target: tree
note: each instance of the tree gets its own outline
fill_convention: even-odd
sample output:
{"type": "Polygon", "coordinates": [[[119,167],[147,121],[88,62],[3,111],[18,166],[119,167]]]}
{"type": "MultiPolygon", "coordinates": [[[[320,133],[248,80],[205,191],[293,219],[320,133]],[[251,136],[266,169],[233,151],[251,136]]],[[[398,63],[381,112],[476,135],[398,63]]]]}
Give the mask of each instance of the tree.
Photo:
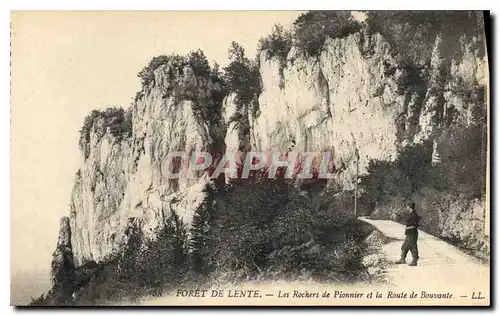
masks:
{"type": "Polygon", "coordinates": [[[241,104],[248,104],[257,99],[261,92],[262,88],[261,83],[261,79],[258,65],[254,62],[250,61],[245,55],[244,48],[239,44],[233,41],[229,50],[229,56],[230,62],[227,67],[224,68],[225,74],[225,81],[230,92],[236,93],[237,101],[241,104]]]}

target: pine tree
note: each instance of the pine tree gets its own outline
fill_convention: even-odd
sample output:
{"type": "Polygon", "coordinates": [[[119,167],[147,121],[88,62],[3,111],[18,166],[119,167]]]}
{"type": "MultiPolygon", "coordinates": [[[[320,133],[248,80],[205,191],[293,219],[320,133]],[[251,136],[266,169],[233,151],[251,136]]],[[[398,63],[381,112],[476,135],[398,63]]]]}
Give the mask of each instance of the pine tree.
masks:
{"type": "Polygon", "coordinates": [[[192,226],[190,231],[191,235],[190,246],[192,251],[191,254],[191,263],[194,271],[201,274],[206,275],[211,271],[213,266],[212,262],[214,247],[212,235],[212,231],[214,223],[214,210],[213,206],[214,200],[214,191],[211,186],[207,185],[204,190],[206,197],[202,204],[197,209],[194,214],[192,226]]]}
{"type": "Polygon", "coordinates": [[[134,277],[135,278],[139,277],[137,270],[138,261],[141,253],[144,239],[142,231],[139,226],[135,218],[130,218],[125,233],[126,238],[124,247],[122,251],[118,260],[118,273],[121,279],[125,281],[134,281],[134,277]]]}
{"type": "Polygon", "coordinates": [[[183,274],[187,271],[187,255],[188,251],[187,234],[187,229],[185,224],[176,212],[172,211],[171,215],[166,219],[164,225],[159,228],[156,235],[156,239],[147,241],[145,249],[141,253],[137,269],[137,272],[140,276],[142,285],[148,287],[158,290],[165,284],[172,284],[178,281],[183,274]]]}
{"type": "Polygon", "coordinates": [[[171,263],[173,268],[184,268],[186,262],[188,250],[187,229],[185,224],[183,221],[175,211],[172,211],[171,216],[166,220],[165,227],[160,236],[160,238],[165,239],[168,244],[168,246],[172,251],[171,263]]]}

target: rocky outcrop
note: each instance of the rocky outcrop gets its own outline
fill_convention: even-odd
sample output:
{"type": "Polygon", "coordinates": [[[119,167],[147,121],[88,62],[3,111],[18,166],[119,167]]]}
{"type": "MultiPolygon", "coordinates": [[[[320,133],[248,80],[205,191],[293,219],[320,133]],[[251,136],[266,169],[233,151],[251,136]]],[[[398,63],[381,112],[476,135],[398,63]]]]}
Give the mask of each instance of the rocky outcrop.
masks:
{"type": "Polygon", "coordinates": [[[425,189],[414,199],[418,201],[421,209],[424,229],[434,235],[438,236],[466,249],[473,250],[475,254],[481,257],[487,258],[490,252],[489,245],[489,238],[486,232],[485,225],[486,199],[468,199],[462,195],[456,196],[449,194],[443,194],[430,189],[425,189]]]}
{"type": "MultiPolygon", "coordinates": [[[[233,92],[221,99],[222,86],[209,77],[196,74],[192,66],[172,60],[153,70],[150,78],[143,86],[131,108],[131,132],[129,136],[117,135],[99,116],[94,120],[84,147],[80,169],[75,178],[70,207],[71,242],[76,264],[80,265],[88,260],[101,261],[120,249],[129,218],[135,218],[146,236],[154,238],[154,231],[171,211],[176,211],[189,225],[194,211],[204,199],[203,187],[209,180],[206,174],[194,179],[167,179],[169,153],[178,152],[189,154],[195,151],[245,151],[249,150],[314,152],[329,151],[334,154],[336,177],[329,183],[345,190],[352,189],[356,172],[357,152],[359,152],[359,173],[365,173],[370,159],[387,160],[394,159],[400,147],[436,137],[449,118],[457,115],[466,120],[470,118],[475,98],[479,98],[487,82],[487,63],[477,51],[477,44],[462,40],[460,58],[448,57],[444,51],[442,37],[436,36],[431,61],[425,68],[412,73],[401,62],[388,40],[378,33],[372,34],[362,31],[341,38],[327,39],[319,56],[309,57],[296,47],[292,47],[285,60],[276,57],[268,59],[265,51],[260,53],[260,72],[262,79],[262,91],[256,103],[242,104],[233,92]],[[422,82],[405,85],[412,75],[417,76],[422,82]],[[464,91],[475,91],[472,96],[464,96],[464,91]]],[[[186,159],[169,166],[182,173],[187,171],[186,159]]],[[[444,221],[438,233],[453,235],[457,233],[444,221]]]]}
{"type": "MultiPolygon", "coordinates": [[[[183,177],[177,180],[167,179],[165,175],[169,166],[166,162],[168,154],[174,152],[190,153],[194,151],[210,151],[217,143],[216,137],[223,135],[212,122],[207,109],[215,93],[220,92],[221,87],[208,79],[195,75],[189,65],[181,65],[172,61],[154,70],[154,79],[146,85],[138,95],[132,107],[132,136],[124,139],[117,138],[110,130],[101,128],[103,123],[97,118],[90,132],[90,149],[87,157],[82,153],[81,167],[75,178],[70,207],[70,220],[73,233],[71,240],[75,257],[78,264],[91,260],[99,261],[110,255],[119,249],[123,241],[121,239],[129,218],[134,217],[140,222],[141,228],[148,237],[153,237],[153,231],[173,209],[189,223],[197,204],[203,200],[202,188],[206,178],[187,179],[183,177]]],[[[179,172],[186,172],[186,167],[183,163],[180,168],[179,172]]]]}

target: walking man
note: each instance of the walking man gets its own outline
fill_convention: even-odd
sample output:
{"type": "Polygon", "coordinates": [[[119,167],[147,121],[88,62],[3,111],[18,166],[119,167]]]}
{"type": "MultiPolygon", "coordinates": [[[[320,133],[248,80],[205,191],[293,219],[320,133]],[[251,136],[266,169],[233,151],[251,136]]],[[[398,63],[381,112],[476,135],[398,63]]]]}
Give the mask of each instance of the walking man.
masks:
{"type": "Polygon", "coordinates": [[[412,260],[409,266],[417,266],[418,256],[418,248],[417,244],[418,236],[418,227],[420,216],[416,212],[415,207],[415,203],[411,202],[406,205],[407,210],[409,211],[409,215],[405,218],[404,222],[406,226],[405,231],[405,239],[401,248],[401,256],[400,260],[395,263],[402,264],[406,263],[406,257],[408,252],[410,251],[412,255],[412,260]]]}

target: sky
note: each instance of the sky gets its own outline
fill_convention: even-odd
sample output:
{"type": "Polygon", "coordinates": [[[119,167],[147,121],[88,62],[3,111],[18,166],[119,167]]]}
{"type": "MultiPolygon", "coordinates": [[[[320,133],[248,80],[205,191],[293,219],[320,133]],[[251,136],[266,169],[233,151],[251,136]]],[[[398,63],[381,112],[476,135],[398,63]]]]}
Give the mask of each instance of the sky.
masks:
{"type": "Polygon", "coordinates": [[[181,12],[124,12],[30,12],[24,11],[11,13],[11,188],[11,298],[13,302],[40,295],[49,286],[48,277],[50,263],[57,239],[60,217],[69,215],[69,204],[74,174],[81,164],[78,142],[79,132],[85,117],[92,109],[114,106],[128,107],[141,86],[137,74],[153,56],[173,53],[182,54],[201,48],[209,60],[226,66],[229,46],[233,40],[243,45],[249,56],[255,56],[259,38],[270,33],[275,22],[287,26],[302,12],[292,11],[181,12]]]}

